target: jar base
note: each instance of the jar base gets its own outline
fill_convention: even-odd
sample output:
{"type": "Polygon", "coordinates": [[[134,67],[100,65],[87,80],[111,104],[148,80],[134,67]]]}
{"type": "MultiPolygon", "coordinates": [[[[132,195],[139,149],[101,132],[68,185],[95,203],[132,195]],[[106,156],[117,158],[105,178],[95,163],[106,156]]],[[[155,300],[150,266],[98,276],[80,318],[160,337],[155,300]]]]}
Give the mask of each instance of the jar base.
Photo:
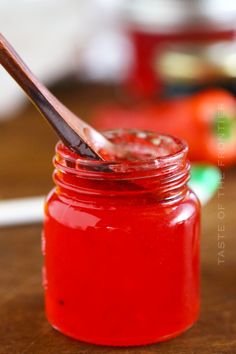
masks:
{"type": "Polygon", "coordinates": [[[153,337],[149,339],[148,338],[141,340],[123,340],[119,341],[115,340],[108,341],[110,340],[94,339],[90,338],[90,339],[78,336],[79,335],[74,335],[73,333],[63,329],[49,322],[53,329],[62,334],[75,340],[90,344],[92,344],[100,346],[123,347],[132,347],[148,345],[154,344],[170,340],[182,334],[190,329],[196,322],[198,318],[198,315],[197,317],[192,323],[177,331],[167,335],[162,336],[157,338],[153,338],[153,337]]]}

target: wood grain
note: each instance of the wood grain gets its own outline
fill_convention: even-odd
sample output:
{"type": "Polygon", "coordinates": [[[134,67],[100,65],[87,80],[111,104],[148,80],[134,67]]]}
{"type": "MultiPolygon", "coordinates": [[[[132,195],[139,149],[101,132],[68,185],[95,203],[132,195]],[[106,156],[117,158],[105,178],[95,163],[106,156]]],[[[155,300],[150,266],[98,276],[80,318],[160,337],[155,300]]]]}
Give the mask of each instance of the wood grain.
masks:
{"type": "MultiPolygon", "coordinates": [[[[7,229],[0,229],[0,354],[150,354],[158,353],[163,354],[232,354],[236,353],[236,221],[235,213],[236,193],[236,169],[227,170],[225,179],[224,194],[221,198],[216,197],[203,209],[202,236],[202,307],[201,316],[197,324],[182,336],[168,342],[139,348],[105,348],[78,342],[61,335],[51,328],[45,319],[41,281],[41,267],[42,261],[40,243],[41,225],[7,229]],[[224,263],[218,265],[218,244],[217,225],[224,223],[226,230],[224,234],[225,247],[224,254],[224,263]],[[221,221],[217,216],[219,202],[225,207],[225,218],[221,221]]],[[[14,120],[0,124],[1,135],[0,144],[0,197],[4,198],[34,195],[45,193],[52,187],[51,176],[52,168],[51,161],[55,141],[55,137],[31,106],[27,106],[25,110],[14,120]],[[11,149],[13,140],[18,149],[11,149]]],[[[92,108],[92,102],[101,102],[108,98],[112,100],[114,96],[113,88],[91,87],[84,87],[72,88],[68,87],[57,92],[61,98],[75,110],[82,110],[83,115],[88,116],[92,108]],[[79,95],[82,99],[83,105],[77,103],[79,95]]]]}

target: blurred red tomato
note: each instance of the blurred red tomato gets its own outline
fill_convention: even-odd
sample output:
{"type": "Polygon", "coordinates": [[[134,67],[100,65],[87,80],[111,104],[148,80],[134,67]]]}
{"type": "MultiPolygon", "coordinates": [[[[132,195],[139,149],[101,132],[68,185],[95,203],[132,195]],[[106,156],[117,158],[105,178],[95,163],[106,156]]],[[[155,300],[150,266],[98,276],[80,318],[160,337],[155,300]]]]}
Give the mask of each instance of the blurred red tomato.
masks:
{"type": "Polygon", "coordinates": [[[92,124],[97,128],[101,130],[120,128],[134,128],[144,130],[151,130],[174,135],[184,139],[189,143],[189,156],[191,160],[211,162],[222,167],[232,164],[236,162],[236,108],[235,99],[229,92],[219,89],[212,89],[195,94],[192,96],[153,103],[139,108],[135,107],[129,108],[116,105],[103,107],[97,111],[92,120],[92,124]]]}

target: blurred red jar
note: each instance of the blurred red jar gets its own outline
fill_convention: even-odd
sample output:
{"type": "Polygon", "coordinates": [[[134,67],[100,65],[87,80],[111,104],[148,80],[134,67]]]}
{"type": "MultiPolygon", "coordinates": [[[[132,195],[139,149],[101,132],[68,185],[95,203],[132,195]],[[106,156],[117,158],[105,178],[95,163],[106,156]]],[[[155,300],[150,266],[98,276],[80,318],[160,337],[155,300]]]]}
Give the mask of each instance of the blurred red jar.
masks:
{"type": "Polygon", "coordinates": [[[110,139],[117,143],[132,146],[139,159],[132,161],[111,162],[95,161],[80,158],[59,142],[56,148],[54,179],[56,186],[48,196],[45,209],[45,218],[43,242],[44,264],[44,281],[47,318],[53,327],[63,333],[79,340],[102,345],[122,346],[141,345],[163,341],[176,336],[187,329],[196,321],[199,311],[199,228],[200,208],[197,198],[187,185],[189,174],[189,165],[187,159],[187,146],[181,141],[172,137],[135,131],[118,131],[106,133],[110,139]],[[150,152],[159,154],[158,158],[152,158],[150,152]]]}
{"type": "Polygon", "coordinates": [[[228,46],[230,50],[235,41],[235,23],[236,15],[235,6],[232,1],[227,3],[222,8],[222,2],[218,1],[214,2],[207,0],[203,1],[175,0],[162,1],[158,0],[135,0],[123,2],[123,16],[126,21],[127,28],[133,49],[133,55],[127,80],[126,85],[132,93],[140,96],[153,97],[162,92],[166,84],[182,83],[193,84],[206,82],[211,78],[215,82],[213,74],[222,80],[222,76],[230,76],[227,72],[222,73],[222,67],[218,69],[214,56],[211,60],[208,53],[206,63],[207,65],[206,72],[202,72],[203,67],[200,65],[202,52],[215,44],[221,45],[218,50],[222,54],[222,44],[228,46]],[[186,70],[186,55],[191,48],[195,60],[194,71],[186,70]],[[178,74],[177,78],[171,77],[171,72],[173,75],[173,67],[178,74]],[[183,50],[183,56],[170,56],[171,52],[180,54],[183,50]]]}

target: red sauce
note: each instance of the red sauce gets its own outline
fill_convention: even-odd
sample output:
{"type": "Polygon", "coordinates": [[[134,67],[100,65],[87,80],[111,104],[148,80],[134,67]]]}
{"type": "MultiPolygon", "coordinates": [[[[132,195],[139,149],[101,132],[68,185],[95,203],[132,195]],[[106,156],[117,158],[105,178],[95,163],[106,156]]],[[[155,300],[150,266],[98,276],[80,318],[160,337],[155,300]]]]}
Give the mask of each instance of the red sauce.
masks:
{"type": "Polygon", "coordinates": [[[57,151],[54,163],[56,168],[54,176],[56,187],[48,197],[45,210],[45,221],[43,243],[43,252],[45,257],[44,278],[47,317],[52,326],[65,334],[77,339],[96,344],[125,346],[147,344],[165,340],[176,336],[191,326],[197,320],[199,309],[199,205],[197,198],[187,186],[189,164],[186,159],[187,149],[183,143],[176,139],[168,137],[164,138],[156,134],[142,134],[134,132],[118,132],[109,135],[113,140],[126,145],[132,140],[136,158],[131,161],[117,161],[112,163],[96,162],[80,158],[59,143],[57,151]],[[144,145],[145,154],[141,153],[144,145]],[[150,147],[149,155],[146,146],[150,147]]]}

